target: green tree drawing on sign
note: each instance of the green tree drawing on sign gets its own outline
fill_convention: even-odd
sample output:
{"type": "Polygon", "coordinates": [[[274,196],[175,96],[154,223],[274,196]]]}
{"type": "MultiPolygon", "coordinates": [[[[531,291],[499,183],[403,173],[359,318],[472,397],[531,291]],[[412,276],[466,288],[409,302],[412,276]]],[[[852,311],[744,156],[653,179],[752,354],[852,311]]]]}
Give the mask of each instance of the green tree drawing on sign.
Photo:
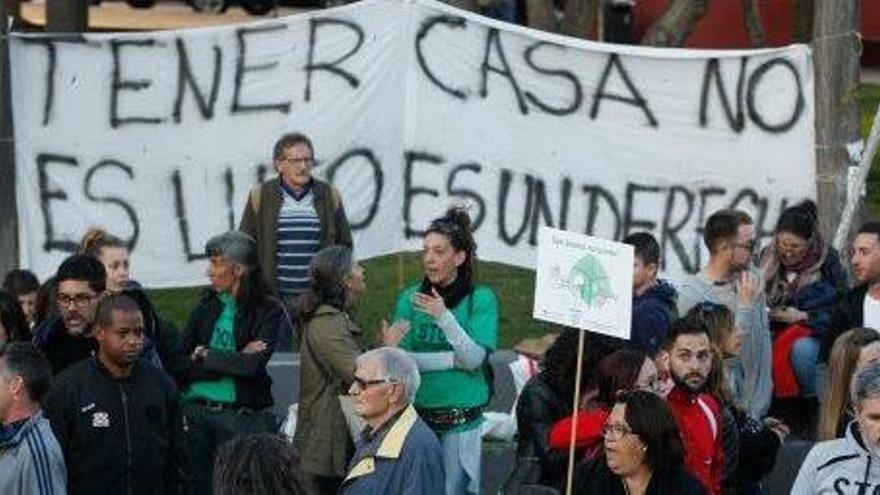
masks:
{"type": "Polygon", "coordinates": [[[612,289],[609,277],[604,267],[598,259],[591,255],[585,255],[576,262],[569,272],[569,279],[578,290],[578,295],[588,306],[593,307],[601,304],[605,301],[611,299],[615,299],[612,289]]]}

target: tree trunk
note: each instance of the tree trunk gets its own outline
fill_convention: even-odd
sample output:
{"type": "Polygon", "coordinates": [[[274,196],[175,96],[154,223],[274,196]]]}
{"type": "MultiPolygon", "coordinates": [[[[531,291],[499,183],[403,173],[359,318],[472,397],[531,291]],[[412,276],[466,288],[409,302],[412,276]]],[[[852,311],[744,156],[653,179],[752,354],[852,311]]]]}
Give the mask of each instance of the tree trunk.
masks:
{"type": "Polygon", "coordinates": [[[88,14],[89,0],[46,0],[46,30],[50,32],[61,32],[66,33],[85,32],[88,28],[88,14]]]}
{"type": "Polygon", "coordinates": [[[767,43],[766,38],[766,34],[761,19],[758,7],[757,0],[741,0],[744,22],[750,41],[752,47],[765,47],[767,43]]]}
{"type": "Polygon", "coordinates": [[[558,30],[553,0],[526,0],[526,22],[529,27],[550,32],[557,32],[558,30]]]}
{"type": "Polygon", "coordinates": [[[812,38],[815,10],[815,0],[795,0],[793,7],[793,38],[796,43],[809,43],[812,38]]]}
{"type": "Polygon", "coordinates": [[[4,9],[3,14],[11,17],[17,21],[21,19],[20,0],[2,0],[4,9]]]}
{"type": "MultiPolygon", "coordinates": [[[[859,53],[860,45],[858,35],[860,12],[859,3],[852,0],[820,0],[815,5],[815,23],[813,52],[815,73],[817,187],[820,229],[828,240],[834,235],[847,199],[847,175],[850,161],[845,145],[860,140],[860,114],[855,94],[859,81],[859,53]]],[[[858,197],[849,200],[858,201],[858,197]]]]}
{"type": "Polygon", "coordinates": [[[672,0],[671,4],[666,11],[652,26],[643,37],[642,44],[656,46],[681,47],[692,33],[698,23],[708,10],[709,0],[672,0]]]}
{"type": "MultiPolygon", "coordinates": [[[[15,184],[14,137],[12,115],[10,82],[11,76],[8,52],[7,24],[4,22],[0,27],[0,213],[0,273],[4,273],[18,266],[19,258],[18,231],[18,217],[15,184]]],[[[11,5],[4,1],[0,3],[0,19],[4,19],[12,13],[6,9],[11,5]]]]}
{"type": "Polygon", "coordinates": [[[599,9],[602,2],[599,0],[566,0],[564,10],[564,14],[562,22],[561,32],[566,35],[582,38],[587,38],[590,33],[596,31],[596,24],[599,18],[599,9]]]}

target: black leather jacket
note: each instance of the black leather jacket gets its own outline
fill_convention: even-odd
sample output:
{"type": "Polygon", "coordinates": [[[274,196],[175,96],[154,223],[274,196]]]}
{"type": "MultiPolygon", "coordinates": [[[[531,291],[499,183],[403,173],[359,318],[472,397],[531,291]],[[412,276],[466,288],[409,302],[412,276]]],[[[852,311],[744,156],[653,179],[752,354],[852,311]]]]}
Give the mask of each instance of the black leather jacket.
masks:
{"type": "Polygon", "coordinates": [[[225,377],[234,378],[237,401],[236,405],[252,409],[262,409],[272,406],[271,381],[266,369],[267,362],[274,351],[280,331],[291,332],[292,328],[288,314],[279,299],[267,295],[254,307],[239,307],[234,322],[234,332],[236,344],[236,352],[210,350],[204,359],[193,360],[189,358],[197,346],[209,347],[216,322],[224,306],[214,291],[208,290],[202,297],[190,317],[181,337],[180,352],[184,358],[173,364],[173,372],[181,391],[185,391],[193,381],[215,380],[225,377]],[[256,340],[264,342],[267,347],[263,352],[247,353],[240,352],[247,344],[256,340]]]}
{"type": "Polygon", "coordinates": [[[567,452],[556,451],[550,448],[548,441],[549,433],[555,423],[571,414],[571,398],[560,397],[549,383],[544,373],[539,373],[527,382],[517,402],[518,443],[517,452],[517,470],[534,469],[536,465],[540,467],[540,475],[534,474],[529,477],[538,479],[521,480],[524,485],[534,483],[559,488],[564,481],[567,467],[567,452]]]}

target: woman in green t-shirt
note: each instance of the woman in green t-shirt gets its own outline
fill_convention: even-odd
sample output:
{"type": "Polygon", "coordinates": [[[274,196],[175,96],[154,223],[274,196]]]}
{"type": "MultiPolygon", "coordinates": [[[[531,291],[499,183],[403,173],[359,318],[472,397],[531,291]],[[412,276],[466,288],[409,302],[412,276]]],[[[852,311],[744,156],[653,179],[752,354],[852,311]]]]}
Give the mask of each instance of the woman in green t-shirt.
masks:
{"type": "Polygon", "coordinates": [[[398,298],[395,313],[395,321],[405,320],[410,323],[408,332],[400,332],[401,326],[389,327],[382,333],[385,345],[397,345],[411,354],[417,361],[421,375],[421,385],[416,396],[415,405],[421,416],[438,435],[444,450],[447,494],[479,493],[482,412],[490,397],[490,385],[487,379],[488,356],[497,347],[498,311],[496,296],[488,287],[475,285],[476,246],[470,228],[470,218],[464,209],[451,208],[445,215],[431,222],[423,241],[423,263],[425,275],[422,281],[406,288],[398,298]]]}

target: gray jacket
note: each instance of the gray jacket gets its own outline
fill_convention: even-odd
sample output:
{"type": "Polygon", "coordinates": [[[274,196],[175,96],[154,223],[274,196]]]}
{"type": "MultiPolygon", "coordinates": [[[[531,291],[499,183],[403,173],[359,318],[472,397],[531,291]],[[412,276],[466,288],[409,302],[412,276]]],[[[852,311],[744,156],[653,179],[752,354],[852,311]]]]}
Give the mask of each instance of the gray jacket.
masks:
{"type": "Polygon", "coordinates": [[[355,360],[362,351],[357,340],[361,331],[346,313],[327,304],[322,304],[308,321],[304,322],[300,350],[300,377],[299,414],[293,444],[300,461],[302,470],[310,474],[329,477],[341,477],[345,475],[347,465],[355,450],[340,403],[339,396],[347,393],[350,385],[354,380],[355,360]]]}
{"type": "Polygon", "coordinates": [[[38,412],[26,421],[16,434],[6,441],[0,443],[0,495],[66,495],[66,472],[63,455],[47,419],[44,418],[42,412],[38,412]]]}
{"type": "MultiPolygon", "coordinates": [[[[746,307],[739,307],[733,283],[718,285],[701,272],[682,281],[679,287],[678,310],[681,317],[698,304],[706,301],[727,306],[734,315],[736,327],[743,332],[742,346],[739,359],[740,363],[728,362],[728,368],[741,369],[742,376],[732,376],[733,380],[741,384],[735,392],[734,403],[756,419],[761,419],[767,412],[770,405],[772,389],[771,362],[771,341],[765,297],[763,292],[753,305],[746,307]]],[[[760,280],[760,274],[756,269],[752,269],[752,274],[760,280]]],[[[759,284],[763,288],[763,280],[759,284]]]]}
{"type": "Polygon", "coordinates": [[[859,432],[858,423],[854,421],[847,426],[845,437],[818,443],[810,451],[801,466],[791,491],[792,495],[852,493],[868,494],[877,493],[880,488],[880,458],[877,453],[867,448],[859,432]]]}

